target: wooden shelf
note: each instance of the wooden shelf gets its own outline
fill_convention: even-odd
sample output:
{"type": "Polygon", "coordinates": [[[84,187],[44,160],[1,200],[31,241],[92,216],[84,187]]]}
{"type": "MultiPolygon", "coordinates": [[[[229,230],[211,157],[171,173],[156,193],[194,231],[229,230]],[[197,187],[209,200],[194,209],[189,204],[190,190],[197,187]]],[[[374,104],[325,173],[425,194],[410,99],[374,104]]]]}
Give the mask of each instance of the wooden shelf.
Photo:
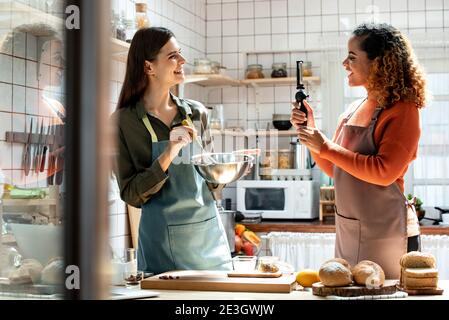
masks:
{"type": "MultiPolygon", "coordinates": [[[[242,85],[255,86],[253,87],[262,86],[283,85],[295,85],[296,83],[296,77],[288,77],[284,78],[273,78],[253,79],[249,79],[241,80],[242,85]]],[[[303,79],[304,83],[313,83],[320,82],[320,78],[318,77],[304,77],[303,79]]]]}
{"type": "MultiPolygon", "coordinates": [[[[40,24],[46,24],[58,31],[64,29],[64,21],[63,19],[53,15],[31,7],[22,3],[15,1],[0,1],[0,14],[7,17],[9,16],[11,20],[3,21],[0,22],[0,28],[7,30],[23,25],[40,24]]],[[[36,29],[26,31],[36,36],[41,36],[40,31],[37,27],[36,29]]]]}
{"type": "Polygon", "coordinates": [[[217,74],[194,74],[190,75],[186,75],[184,84],[193,83],[203,86],[238,86],[240,85],[240,81],[232,78],[228,76],[217,74]]]}
{"type": "Polygon", "coordinates": [[[128,51],[130,47],[130,44],[126,42],[113,38],[111,38],[111,45],[110,43],[111,49],[110,47],[111,53],[111,58],[114,60],[122,62],[127,62],[128,51]]]}

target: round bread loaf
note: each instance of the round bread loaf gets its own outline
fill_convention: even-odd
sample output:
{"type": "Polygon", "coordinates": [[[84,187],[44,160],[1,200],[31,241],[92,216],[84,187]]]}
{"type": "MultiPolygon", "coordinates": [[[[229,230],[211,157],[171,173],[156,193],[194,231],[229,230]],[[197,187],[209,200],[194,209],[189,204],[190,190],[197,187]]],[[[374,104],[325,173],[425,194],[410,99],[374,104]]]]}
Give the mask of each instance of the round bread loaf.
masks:
{"type": "Polygon", "coordinates": [[[32,283],[39,283],[41,277],[41,273],[43,269],[42,264],[38,261],[34,259],[24,259],[21,263],[20,267],[11,271],[9,275],[9,280],[13,283],[17,284],[32,283]]]}
{"type": "Polygon", "coordinates": [[[383,269],[379,265],[374,262],[367,260],[362,260],[358,264],[351,269],[355,284],[370,287],[379,288],[384,284],[385,280],[385,275],[383,269]]]}
{"type": "Polygon", "coordinates": [[[401,266],[405,268],[435,268],[436,266],[436,262],[435,258],[432,254],[419,252],[417,251],[412,251],[402,256],[401,260],[400,261],[401,266]]]}
{"type": "Polygon", "coordinates": [[[64,283],[64,263],[62,258],[52,258],[42,271],[42,283],[46,284],[55,285],[59,285],[64,283]]]}
{"type": "Polygon", "coordinates": [[[351,266],[350,265],[345,259],[341,258],[334,258],[329,260],[325,262],[324,263],[324,264],[330,262],[336,262],[340,263],[344,266],[350,270],[351,270],[351,266]]]}
{"type": "Polygon", "coordinates": [[[319,277],[323,285],[333,287],[350,285],[352,282],[352,275],[350,269],[349,269],[341,263],[336,261],[328,261],[321,266],[319,270],[319,277]]]}

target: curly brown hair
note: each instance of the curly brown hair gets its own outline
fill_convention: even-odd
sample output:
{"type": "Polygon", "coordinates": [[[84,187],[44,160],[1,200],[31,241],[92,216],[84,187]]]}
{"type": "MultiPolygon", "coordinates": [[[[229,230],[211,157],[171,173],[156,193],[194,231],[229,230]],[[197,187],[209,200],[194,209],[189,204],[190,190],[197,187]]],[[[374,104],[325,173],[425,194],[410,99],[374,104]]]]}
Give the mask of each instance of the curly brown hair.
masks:
{"type": "Polygon", "coordinates": [[[409,40],[399,30],[388,24],[383,23],[381,24],[364,24],[360,25],[353,31],[353,35],[361,38],[360,45],[361,49],[367,53],[368,58],[372,61],[367,89],[374,93],[380,106],[388,107],[399,101],[412,102],[419,108],[424,107],[426,102],[426,82],[425,75],[415,55],[409,40]]]}

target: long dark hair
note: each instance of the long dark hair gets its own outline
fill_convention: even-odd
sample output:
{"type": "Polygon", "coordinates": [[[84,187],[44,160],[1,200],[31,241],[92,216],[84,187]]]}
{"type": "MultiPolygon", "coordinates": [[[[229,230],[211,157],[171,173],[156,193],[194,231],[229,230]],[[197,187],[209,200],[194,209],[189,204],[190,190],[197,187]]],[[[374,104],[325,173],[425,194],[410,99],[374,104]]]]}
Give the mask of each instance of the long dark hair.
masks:
{"type": "Polygon", "coordinates": [[[363,24],[359,26],[353,31],[353,35],[360,38],[360,48],[366,52],[367,56],[372,62],[370,73],[368,80],[368,89],[376,93],[378,103],[382,106],[388,107],[399,101],[413,102],[419,108],[424,107],[426,102],[426,82],[425,75],[416,57],[409,41],[404,34],[394,27],[384,23],[379,24],[363,24]]]}
{"type": "Polygon", "coordinates": [[[149,61],[153,61],[156,57],[161,49],[174,35],[170,30],[162,27],[152,27],[138,30],[135,34],[131,42],[127,60],[127,65],[125,77],[117,106],[117,109],[119,109],[131,106],[138,102],[149,84],[147,76],[145,72],[145,60],[149,61]]]}

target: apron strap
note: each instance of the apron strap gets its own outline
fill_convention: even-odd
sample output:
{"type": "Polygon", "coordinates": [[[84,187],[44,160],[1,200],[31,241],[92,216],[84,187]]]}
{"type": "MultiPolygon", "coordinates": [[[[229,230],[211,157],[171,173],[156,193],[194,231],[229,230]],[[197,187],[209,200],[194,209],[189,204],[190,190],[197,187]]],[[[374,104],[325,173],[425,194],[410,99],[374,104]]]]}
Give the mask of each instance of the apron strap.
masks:
{"type": "Polygon", "coordinates": [[[369,125],[369,127],[370,127],[375,125],[378,119],[378,117],[380,113],[383,109],[382,107],[376,107],[376,108],[372,116],[371,121],[369,125]]]}
{"type": "Polygon", "coordinates": [[[154,143],[158,142],[158,139],[156,134],[148,118],[148,116],[147,116],[142,119],[144,123],[144,124],[151,136],[152,143],[154,143]]]}

